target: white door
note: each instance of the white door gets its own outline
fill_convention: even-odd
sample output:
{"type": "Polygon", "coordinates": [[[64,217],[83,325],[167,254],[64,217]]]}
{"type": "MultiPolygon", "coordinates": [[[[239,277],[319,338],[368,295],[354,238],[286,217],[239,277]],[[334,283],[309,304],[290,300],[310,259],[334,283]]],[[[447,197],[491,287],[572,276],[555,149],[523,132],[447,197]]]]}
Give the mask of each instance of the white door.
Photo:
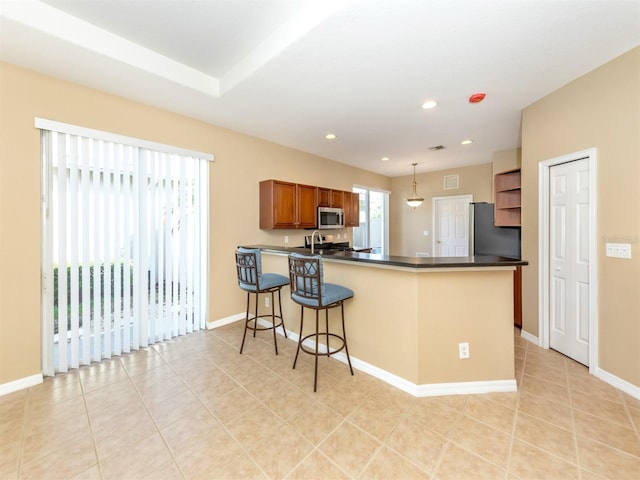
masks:
{"type": "Polygon", "coordinates": [[[462,196],[436,197],[433,200],[434,224],[434,256],[444,257],[469,256],[469,205],[473,200],[472,195],[464,195],[462,196]]]}
{"type": "Polygon", "coordinates": [[[549,291],[550,347],[586,365],[589,363],[589,190],[589,163],[587,158],[557,165],[550,168],[550,231],[549,245],[550,271],[549,291]]]}

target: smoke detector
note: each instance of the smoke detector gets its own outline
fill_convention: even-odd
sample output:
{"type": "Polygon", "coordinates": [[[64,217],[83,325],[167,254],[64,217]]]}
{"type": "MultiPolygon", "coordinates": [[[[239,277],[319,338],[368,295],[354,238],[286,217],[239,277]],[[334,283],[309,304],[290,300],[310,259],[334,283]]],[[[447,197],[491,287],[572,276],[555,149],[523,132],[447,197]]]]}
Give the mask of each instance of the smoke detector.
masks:
{"type": "Polygon", "coordinates": [[[468,98],[469,103],[478,103],[482,102],[485,98],[486,94],[482,92],[478,92],[473,94],[468,98]]]}

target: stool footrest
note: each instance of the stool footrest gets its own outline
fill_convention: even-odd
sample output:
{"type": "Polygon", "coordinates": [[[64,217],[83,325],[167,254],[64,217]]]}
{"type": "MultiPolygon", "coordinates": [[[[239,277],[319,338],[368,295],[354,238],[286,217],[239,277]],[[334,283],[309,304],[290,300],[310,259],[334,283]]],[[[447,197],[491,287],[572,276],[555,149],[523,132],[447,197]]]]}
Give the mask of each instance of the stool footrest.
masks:
{"type": "Polygon", "coordinates": [[[271,330],[278,327],[283,326],[283,318],[277,315],[273,316],[269,314],[264,314],[257,317],[252,317],[246,320],[246,328],[250,330],[256,331],[260,331],[271,330]],[[279,322],[274,325],[262,326],[258,326],[258,320],[262,318],[271,320],[272,318],[279,319],[279,322]],[[253,321],[253,326],[249,323],[253,321]]]}
{"type": "Polygon", "coordinates": [[[341,343],[341,347],[331,349],[325,345],[326,352],[319,349],[317,355],[315,349],[305,346],[304,343],[307,339],[314,338],[317,345],[320,345],[319,338],[324,337],[326,340],[327,334],[322,332],[320,333],[315,333],[304,336],[300,341],[300,349],[306,353],[311,355],[324,356],[328,357],[341,351],[345,349],[345,342],[344,338],[338,335],[333,333],[328,333],[329,337],[339,340],[341,343]]]}

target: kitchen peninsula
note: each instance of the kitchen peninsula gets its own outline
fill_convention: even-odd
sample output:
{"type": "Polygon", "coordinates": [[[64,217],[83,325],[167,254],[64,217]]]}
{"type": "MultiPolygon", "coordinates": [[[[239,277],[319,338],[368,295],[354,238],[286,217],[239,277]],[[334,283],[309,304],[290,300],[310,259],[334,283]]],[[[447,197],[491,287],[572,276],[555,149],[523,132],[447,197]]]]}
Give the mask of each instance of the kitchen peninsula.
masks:
{"type": "MultiPolygon", "coordinates": [[[[322,251],[325,281],[341,284],[355,291],[355,297],[344,305],[350,355],[354,366],[416,396],[515,391],[513,328],[513,270],[528,262],[493,256],[459,257],[406,257],[364,253],[322,251]],[[468,343],[470,356],[465,359],[459,359],[459,343],[468,343]]],[[[309,249],[280,247],[264,245],[245,245],[249,248],[261,248],[263,271],[288,275],[288,253],[310,253],[309,249]]],[[[298,334],[300,310],[283,292],[283,311],[287,329],[298,334]]]]}

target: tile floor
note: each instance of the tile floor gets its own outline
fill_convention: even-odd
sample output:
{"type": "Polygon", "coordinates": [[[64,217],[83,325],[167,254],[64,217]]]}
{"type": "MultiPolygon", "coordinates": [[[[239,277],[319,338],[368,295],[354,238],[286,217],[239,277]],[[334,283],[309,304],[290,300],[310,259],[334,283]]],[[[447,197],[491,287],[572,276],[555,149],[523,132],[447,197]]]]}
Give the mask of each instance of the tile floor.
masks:
{"type": "Polygon", "coordinates": [[[351,378],[345,365],[333,359],[321,359],[318,393],[312,393],[313,359],[303,355],[296,370],[290,369],[296,344],[279,337],[280,356],[275,356],[269,334],[247,341],[244,355],[237,354],[242,332],[240,323],[211,331],[201,332],[45,380],[44,384],[0,397],[0,478],[73,479],[400,479],[640,479],[640,402],[589,375],[586,368],[552,351],[543,351],[515,334],[518,393],[415,398],[359,371],[351,378]]]}

